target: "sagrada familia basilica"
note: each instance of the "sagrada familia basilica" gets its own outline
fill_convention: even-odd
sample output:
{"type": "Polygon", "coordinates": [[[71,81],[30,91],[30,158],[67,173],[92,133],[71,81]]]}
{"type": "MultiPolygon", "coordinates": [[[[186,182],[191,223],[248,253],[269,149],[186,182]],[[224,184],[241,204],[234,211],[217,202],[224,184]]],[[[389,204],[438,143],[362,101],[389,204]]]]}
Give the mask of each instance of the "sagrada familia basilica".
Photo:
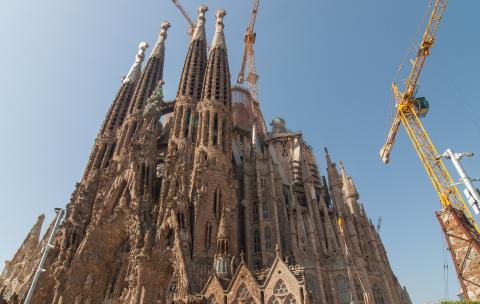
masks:
{"type": "MultiPolygon", "coordinates": [[[[205,31],[206,6],[200,6],[196,26],[190,40],[175,100],[165,101],[162,90],[168,22],[162,23],[159,37],[143,69],[142,64],[148,44],[141,43],[134,64],[124,79],[99,131],[82,179],[77,185],[66,208],[66,217],[54,239],[54,246],[49,252],[31,302],[37,304],[149,304],[165,303],[268,304],[320,303],[411,304],[407,290],[401,286],[391,269],[383,243],[359,200],[357,189],[340,161],[338,167],[326,150],[326,175],[322,176],[313,151],[300,133],[288,130],[283,119],[274,119],[268,132],[258,104],[244,87],[231,85],[224,26],[225,11],[217,10],[213,40],[208,48],[205,31]]],[[[40,232],[44,218],[42,214],[11,261],[7,261],[0,279],[0,303],[23,303],[53,222],[42,239],[40,232]]]]}

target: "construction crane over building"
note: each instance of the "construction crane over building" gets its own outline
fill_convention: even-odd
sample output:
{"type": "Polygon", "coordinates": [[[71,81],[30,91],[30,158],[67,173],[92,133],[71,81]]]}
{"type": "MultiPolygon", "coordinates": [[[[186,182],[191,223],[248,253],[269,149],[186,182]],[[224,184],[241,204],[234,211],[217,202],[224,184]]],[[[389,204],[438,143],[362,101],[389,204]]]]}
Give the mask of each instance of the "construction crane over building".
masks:
{"type": "Polygon", "coordinates": [[[257,84],[259,77],[256,66],[255,57],[254,46],[256,39],[256,34],[254,30],[257,15],[260,2],[260,0],[253,0],[252,12],[250,18],[244,37],[244,47],[242,59],[237,81],[237,85],[242,85],[245,80],[245,70],[247,67],[248,73],[246,78],[250,94],[253,100],[252,107],[252,111],[255,116],[257,126],[266,134],[266,127],[263,116],[259,110],[259,105],[258,88],[257,84]]]}
{"type": "Polygon", "coordinates": [[[380,155],[384,163],[389,163],[391,151],[401,123],[403,125],[440,199],[443,208],[436,214],[448,244],[462,290],[464,298],[472,300],[480,298],[480,231],[468,207],[465,203],[462,196],[455,185],[438,152],[419,118],[425,117],[430,105],[425,97],[416,97],[418,80],[426,59],[435,41],[435,37],[448,0],[435,0],[432,7],[432,11],[424,34],[415,59],[411,62],[413,66],[402,93],[395,82],[392,86],[393,93],[396,100],[396,113],[385,144],[381,150],[380,155]]]}

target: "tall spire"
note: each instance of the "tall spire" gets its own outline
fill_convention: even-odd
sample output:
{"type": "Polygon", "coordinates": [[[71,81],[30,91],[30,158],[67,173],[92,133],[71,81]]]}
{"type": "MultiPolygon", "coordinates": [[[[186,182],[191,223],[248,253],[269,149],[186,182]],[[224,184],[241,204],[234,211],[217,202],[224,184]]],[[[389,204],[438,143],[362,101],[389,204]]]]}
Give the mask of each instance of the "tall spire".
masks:
{"type": "Polygon", "coordinates": [[[159,37],[151,54],[141,75],[134,93],[133,98],[128,110],[128,113],[132,113],[136,110],[142,109],[146,101],[151,95],[157,84],[160,79],[163,79],[163,73],[165,50],[165,43],[167,36],[167,31],[171,26],[168,21],[163,21],[161,25],[159,37]]]}
{"type": "Polygon", "coordinates": [[[149,46],[147,42],[142,41],[139,45],[135,60],[127,75],[123,80],[120,88],[106,115],[91,154],[84,174],[84,178],[88,177],[92,169],[97,169],[108,166],[110,160],[116,147],[115,138],[116,131],[121,127],[124,121],[125,117],[139,78],[141,73],[141,66],[145,56],[145,51],[149,46]]]}
{"type": "Polygon", "coordinates": [[[141,71],[141,65],[144,60],[145,55],[145,51],[149,46],[147,42],[143,41],[139,44],[139,49],[134,62],[127,75],[124,79],[123,82],[124,84],[130,82],[135,82],[137,81],[141,71]]]}
{"type": "Polygon", "coordinates": [[[339,165],[343,184],[345,196],[348,198],[349,197],[354,197],[358,199],[359,195],[351,177],[349,176],[348,175],[345,169],[342,161],[339,161],[339,165]]]}
{"type": "Polygon", "coordinates": [[[231,87],[227,51],[223,29],[224,29],[223,17],[227,14],[223,9],[218,9],[216,15],[216,29],[210,50],[205,79],[203,95],[203,100],[215,101],[223,104],[230,108],[231,106],[231,87]]]}
{"type": "Polygon", "coordinates": [[[328,147],[324,147],[325,156],[327,163],[328,166],[332,165],[332,163],[329,152],[327,148],[328,147]]]}
{"type": "Polygon", "coordinates": [[[206,5],[202,5],[197,9],[198,15],[196,26],[190,42],[181,77],[179,84],[177,96],[184,96],[189,97],[198,102],[200,100],[206,66],[207,62],[206,45],[205,22],[205,14],[208,9],[206,5]]]}

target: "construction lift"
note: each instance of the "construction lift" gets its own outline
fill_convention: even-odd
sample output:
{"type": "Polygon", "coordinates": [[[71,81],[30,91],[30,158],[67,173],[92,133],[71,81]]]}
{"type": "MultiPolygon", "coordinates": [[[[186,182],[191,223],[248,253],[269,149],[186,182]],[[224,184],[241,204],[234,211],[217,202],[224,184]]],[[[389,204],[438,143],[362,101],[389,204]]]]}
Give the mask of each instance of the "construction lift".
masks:
{"type": "Polygon", "coordinates": [[[395,139],[401,123],[403,125],[440,199],[442,209],[436,215],[441,226],[449,248],[463,293],[463,299],[474,300],[480,298],[480,230],[462,196],[458,190],[428,134],[419,120],[427,114],[429,107],[428,101],[424,97],[416,98],[417,88],[417,82],[425,62],[435,41],[435,36],[447,4],[448,0],[435,0],[430,17],[415,59],[411,62],[413,66],[402,93],[395,82],[392,86],[393,94],[396,100],[396,113],[385,144],[379,153],[384,163],[388,163],[395,139]]]}

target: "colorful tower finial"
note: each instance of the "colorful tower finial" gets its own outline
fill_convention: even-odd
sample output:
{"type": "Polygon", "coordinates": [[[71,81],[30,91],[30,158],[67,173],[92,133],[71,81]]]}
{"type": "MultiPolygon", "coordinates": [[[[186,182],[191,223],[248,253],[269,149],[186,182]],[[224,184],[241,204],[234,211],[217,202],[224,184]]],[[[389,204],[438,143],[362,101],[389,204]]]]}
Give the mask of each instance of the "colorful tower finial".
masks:
{"type": "Polygon", "coordinates": [[[145,52],[149,45],[147,42],[143,41],[138,46],[139,49],[134,62],[128,73],[126,77],[124,78],[123,83],[131,82],[135,82],[138,80],[141,70],[141,65],[144,60],[145,56],[145,52]]]}
{"type": "Polygon", "coordinates": [[[163,21],[160,28],[160,32],[159,37],[152,52],[151,56],[157,56],[160,54],[162,49],[163,49],[165,41],[167,37],[167,31],[171,26],[171,24],[167,21],[163,21]]]}
{"type": "Polygon", "coordinates": [[[223,19],[226,14],[226,11],[222,9],[218,9],[215,16],[216,16],[216,29],[214,37],[212,42],[211,49],[212,50],[215,48],[219,47],[226,48],[225,38],[224,33],[223,31],[224,27],[223,19]]]}
{"type": "Polygon", "coordinates": [[[205,35],[205,14],[208,10],[208,8],[206,5],[202,4],[203,5],[200,5],[197,11],[198,14],[196,26],[193,34],[191,38],[191,42],[197,39],[202,40],[206,40],[205,35]]]}

